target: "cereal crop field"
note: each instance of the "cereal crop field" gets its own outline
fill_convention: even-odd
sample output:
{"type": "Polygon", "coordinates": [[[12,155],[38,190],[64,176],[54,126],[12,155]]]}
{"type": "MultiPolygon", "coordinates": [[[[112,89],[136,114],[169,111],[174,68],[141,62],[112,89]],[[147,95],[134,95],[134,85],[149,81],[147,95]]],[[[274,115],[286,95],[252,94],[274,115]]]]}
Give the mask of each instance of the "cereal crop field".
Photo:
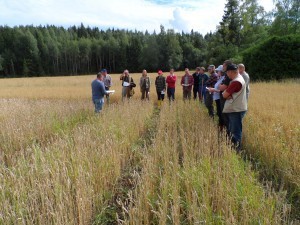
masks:
{"type": "MultiPolygon", "coordinates": [[[[100,115],[95,115],[91,98],[91,82],[96,76],[82,76],[2,79],[0,85],[0,224],[136,224],[299,224],[300,178],[300,108],[299,81],[260,83],[251,84],[249,108],[244,120],[244,152],[241,156],[231,149],[225,135],[218,132],[217,122],[210,118],[204,105],[198,101],[183,102],[181,88],[177,80],[176,99],[171,105],[166,99],[161,107],[157,108],[154,81],[156,74],[150,74],[152,85],[150,89],[150,101],[142,101],[138,86],[133,98],[126,102],[121,102],[121,84],[118,74],[113,74],[113,88],[116,92],[112,95],[110,105],[104,104],[104,108],[100,115]]],[[[138,84],[140,74],[132,74],[134,81],[138,84]]],[[[183,72],[177,72],[178,80],[182,76],[183,72]]]]}

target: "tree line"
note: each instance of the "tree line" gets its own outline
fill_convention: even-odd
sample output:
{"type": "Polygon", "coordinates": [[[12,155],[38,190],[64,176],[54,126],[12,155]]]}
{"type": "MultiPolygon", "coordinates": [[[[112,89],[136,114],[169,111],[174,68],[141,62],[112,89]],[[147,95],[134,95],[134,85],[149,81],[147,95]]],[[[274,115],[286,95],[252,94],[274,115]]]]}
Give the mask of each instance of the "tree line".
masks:
{"type": "Polygon", "coordinates": [[[17,77],[91,74],[97,72],[101,68],[107,68],[109,72],[116,73],[127,69],[132,72],[140,72],[145,68],[149,71],[156,71],[157,69],[168,70],[172,68],[178,69],[191,68],[213,64],[217,65],[230,58],[236,61],[242,61],[244,52],[249,55],[249,50],[260,43],[275,35],[300,35],[300,29],[299,21],[300,15],[300,5],[299,0],[274,0],[275,10],[271,12],[267,12],[258,4],[257,0],[227,0],[222,19],[214,32],[203,35],[198,32],[180,33],[176,32],[172,29],[165,29],[163,25],[158,32],[154,31],[152,33],[119,29],[100,30],[98,27],[74,26],[67,28],[49,25],[45,26],[20,26],[14,27],[0,26],[0,77],[17,77]]]}

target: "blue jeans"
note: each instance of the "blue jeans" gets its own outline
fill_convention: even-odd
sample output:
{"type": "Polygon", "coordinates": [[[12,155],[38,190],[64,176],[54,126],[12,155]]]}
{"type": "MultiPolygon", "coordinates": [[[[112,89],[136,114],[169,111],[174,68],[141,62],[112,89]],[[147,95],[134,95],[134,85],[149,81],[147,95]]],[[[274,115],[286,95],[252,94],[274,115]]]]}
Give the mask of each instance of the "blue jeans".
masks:
{"type": "Polygon", "coordinates": [[[204,104],[205,103],[206,93],[206,86],[201,87],[200,85],[199,92],[199,98],[201,102],[202,100],[204,104]]]}
{"type": "Polygon", "coordinates": [[[104,102],[104,98],[100,98],[102,99],[94,99],[93,102],[95,106],[95,113],[99,113],[102,109],[104,102]]]}
{"type": "Polygon", "coordinates": [[[227,113],[228,119],[229,119],[228,123],[229,127],[229,131],[231,136],[231,140],[235,147],[237,151],[240,151],[241,149],[242,131],[242,121],[246,111],[242,111],[244,112],[237,112],[227,113]]]}

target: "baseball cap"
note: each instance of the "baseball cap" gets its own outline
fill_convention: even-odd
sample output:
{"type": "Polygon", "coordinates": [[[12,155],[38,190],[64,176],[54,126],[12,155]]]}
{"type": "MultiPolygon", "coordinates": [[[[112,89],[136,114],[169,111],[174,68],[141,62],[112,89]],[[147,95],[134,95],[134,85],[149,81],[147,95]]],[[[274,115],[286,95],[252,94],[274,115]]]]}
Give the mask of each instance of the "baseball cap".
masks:
{"type": "Polygon", "coordinates": [[[227,68],[226,72],[230,70],[237,70],[238,68],[239,67],[235,64],[231,64],[227,66],[227,68]]]}
{"type": "Polygon", "coordinates": [[[215,70],[218,71],[223,71],[223,65],[219,65],[217,69],[215,70]]]}
{"type": "Polygon", "coordinates": [[[101,72],[107,72],[107,70],[106,69],[102,69],[101,72]]]}

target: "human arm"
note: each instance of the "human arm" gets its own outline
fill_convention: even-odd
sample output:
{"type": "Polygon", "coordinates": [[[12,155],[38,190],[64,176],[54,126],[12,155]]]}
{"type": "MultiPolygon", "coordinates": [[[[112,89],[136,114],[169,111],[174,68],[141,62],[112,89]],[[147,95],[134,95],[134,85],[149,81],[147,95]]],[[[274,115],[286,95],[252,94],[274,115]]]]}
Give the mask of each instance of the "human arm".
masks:
{"type": "Polygon", "coordinates": [[[241,83],[237,81],[232,81],[234,82],[231,82],[227,89],[222,93],[224,99],[228,99],[232,98],[232,94],[236,92],[239,92],[241,90],[242,86],[242,84],[241,83]]]}

